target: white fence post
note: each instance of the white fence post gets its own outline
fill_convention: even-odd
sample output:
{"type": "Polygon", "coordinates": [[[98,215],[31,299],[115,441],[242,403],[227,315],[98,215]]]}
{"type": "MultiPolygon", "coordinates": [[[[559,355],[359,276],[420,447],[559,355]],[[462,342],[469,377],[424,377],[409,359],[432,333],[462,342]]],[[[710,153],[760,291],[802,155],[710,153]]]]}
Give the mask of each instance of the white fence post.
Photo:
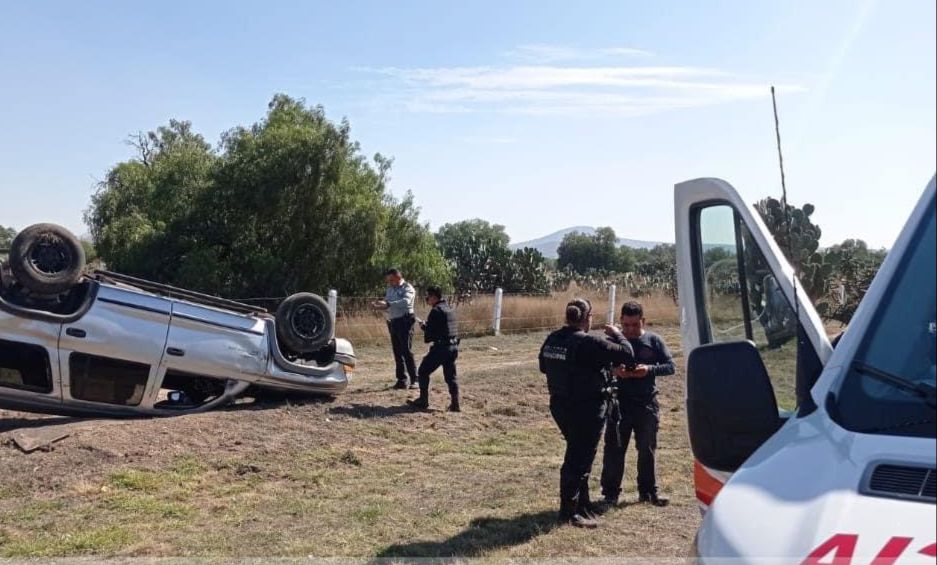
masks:
{"type": "Polygon", "coordinates": [[[616,291],[617,289],[615,284],[611,284],[609,287],[609,295],[608,324],[614,324],[615,317],[616,303],[616,291]]]}
{"type": "Polygon", "coordinates": [[[329,309],[333,319],[333,323],[336,319],[337,315],[337,307],[338,295],[337,290],[331,288],[328,292],[328,298],[327,300],[329,309]]]}
{"type": "Polygon", "coordinates": [[[500,336],[502,311],[503,293],[502,288],[497,288],[495,291],[494,318],[493,323],[494,336],[500,336]]]}

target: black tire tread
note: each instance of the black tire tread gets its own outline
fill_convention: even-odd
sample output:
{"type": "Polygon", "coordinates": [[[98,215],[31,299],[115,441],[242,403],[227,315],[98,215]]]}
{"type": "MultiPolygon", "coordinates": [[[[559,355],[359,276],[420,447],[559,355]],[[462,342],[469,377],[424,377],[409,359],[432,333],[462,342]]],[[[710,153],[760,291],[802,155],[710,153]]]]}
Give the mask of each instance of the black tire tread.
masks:
{"type": "Polygon", "coordinates": [[[49,223],[43,223],[29,226],[18,233],[12,242],[9,257],[10,268],[14,278],[20,285],[37,294],[50,295],[58,294],[68,290],[80,280],[85,264],[85,256],[84,249],[77,237],[63,227],[49,223]],[[69,249],[74,259],[71,265],[61,272],[51,276],[37,271],[29,261],[30,250],[42,235],[51,233],[60,239],[69,249]]]}
{"type": "Polygon", "coordinates": [[[277,339],[281,346],[294,353],[301,355],[306,355],[314,353],[329,344],[334,336],[334,321],[326,301],[318,295],[311,293],[296,293],[287,298],[278,306],[276,314],[276,327],[277,339]],[[304,339],[293,331],[290,319],[297,308],[303,305],[312,305],[322,312],[325,323],[323,330],[313,339],[304,339]]]}

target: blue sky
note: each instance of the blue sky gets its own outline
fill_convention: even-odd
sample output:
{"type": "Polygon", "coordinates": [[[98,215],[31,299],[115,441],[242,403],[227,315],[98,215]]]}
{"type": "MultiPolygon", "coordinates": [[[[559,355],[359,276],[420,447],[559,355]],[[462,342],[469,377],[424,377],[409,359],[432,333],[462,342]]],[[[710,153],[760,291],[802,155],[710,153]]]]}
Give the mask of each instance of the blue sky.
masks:
{"type": "Polygon", "coordinates": [[[673,241],[672,184],[698,176],[719,176],[734,184],[749,201],[780,193],[768,84],[777,84],[790,201],[815,203],[825,245],[858,236],[874,246],[889,246],[936,167],[935,3],[931,0],[893,0],[670,3],[606,2],[163,2],[146,4],[105,2],[0,2],[0,225],[21,227],[39,221],[55,221],[83,234],[82,214],[96,183],[114,163],[131,156],[127,135],[162,125],[172,118],[187,119],[213,143],[226,128],[260,120],[273,93],[282,92],[322,105],[335,120],[347,117],[364,151],[394,156],[391,188],[397,195],[411,189],[431,227],[476,216],[504,225],[515,242],[574,225],[610,225],[624,238],[673,241]]]}

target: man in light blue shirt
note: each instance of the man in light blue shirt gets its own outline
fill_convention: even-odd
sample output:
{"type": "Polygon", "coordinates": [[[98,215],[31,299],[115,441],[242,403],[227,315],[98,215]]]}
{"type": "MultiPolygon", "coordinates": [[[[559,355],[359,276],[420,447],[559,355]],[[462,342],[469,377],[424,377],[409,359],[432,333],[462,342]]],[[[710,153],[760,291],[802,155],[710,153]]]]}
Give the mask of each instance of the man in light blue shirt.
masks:
{"type": "Polygon", "coordinates": [[[416,293],[414,287],[404,280],[401,272],[397,268],[386,270],[385,275],[387,286],[384,299],[375,301],[372,305],[377,309],[384,310],[390,336],[395,361],[397,382],[393,388],[400,389],[407,389],[409,375],[409,388],[414,389],[418,388],[417,372],[412,351],[412,341],[415,323],[414,304],[416,293]]]}

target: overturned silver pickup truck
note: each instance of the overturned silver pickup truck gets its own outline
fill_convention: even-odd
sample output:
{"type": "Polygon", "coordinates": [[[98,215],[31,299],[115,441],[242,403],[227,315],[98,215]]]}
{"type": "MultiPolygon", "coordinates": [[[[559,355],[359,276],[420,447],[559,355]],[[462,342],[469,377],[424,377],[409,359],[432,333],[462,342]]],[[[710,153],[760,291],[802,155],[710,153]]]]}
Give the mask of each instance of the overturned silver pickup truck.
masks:
{"type": "Polygon", "coordinates": [[[0,408],[58,414],[119,416],[138,415],[170,415],[208,410],[262,390],[333,395],[345,390],[356,361],[351,343],[334,337],[334,320],[324,299],[311,293],[294,294],[281,303],[275,316],[261,308],[106,271],[84,272],[85,255],[79,240],[66,230],[53,224],[38,224],[22,230],[13,241],[6,260],[0,266],[0,408]]]}

